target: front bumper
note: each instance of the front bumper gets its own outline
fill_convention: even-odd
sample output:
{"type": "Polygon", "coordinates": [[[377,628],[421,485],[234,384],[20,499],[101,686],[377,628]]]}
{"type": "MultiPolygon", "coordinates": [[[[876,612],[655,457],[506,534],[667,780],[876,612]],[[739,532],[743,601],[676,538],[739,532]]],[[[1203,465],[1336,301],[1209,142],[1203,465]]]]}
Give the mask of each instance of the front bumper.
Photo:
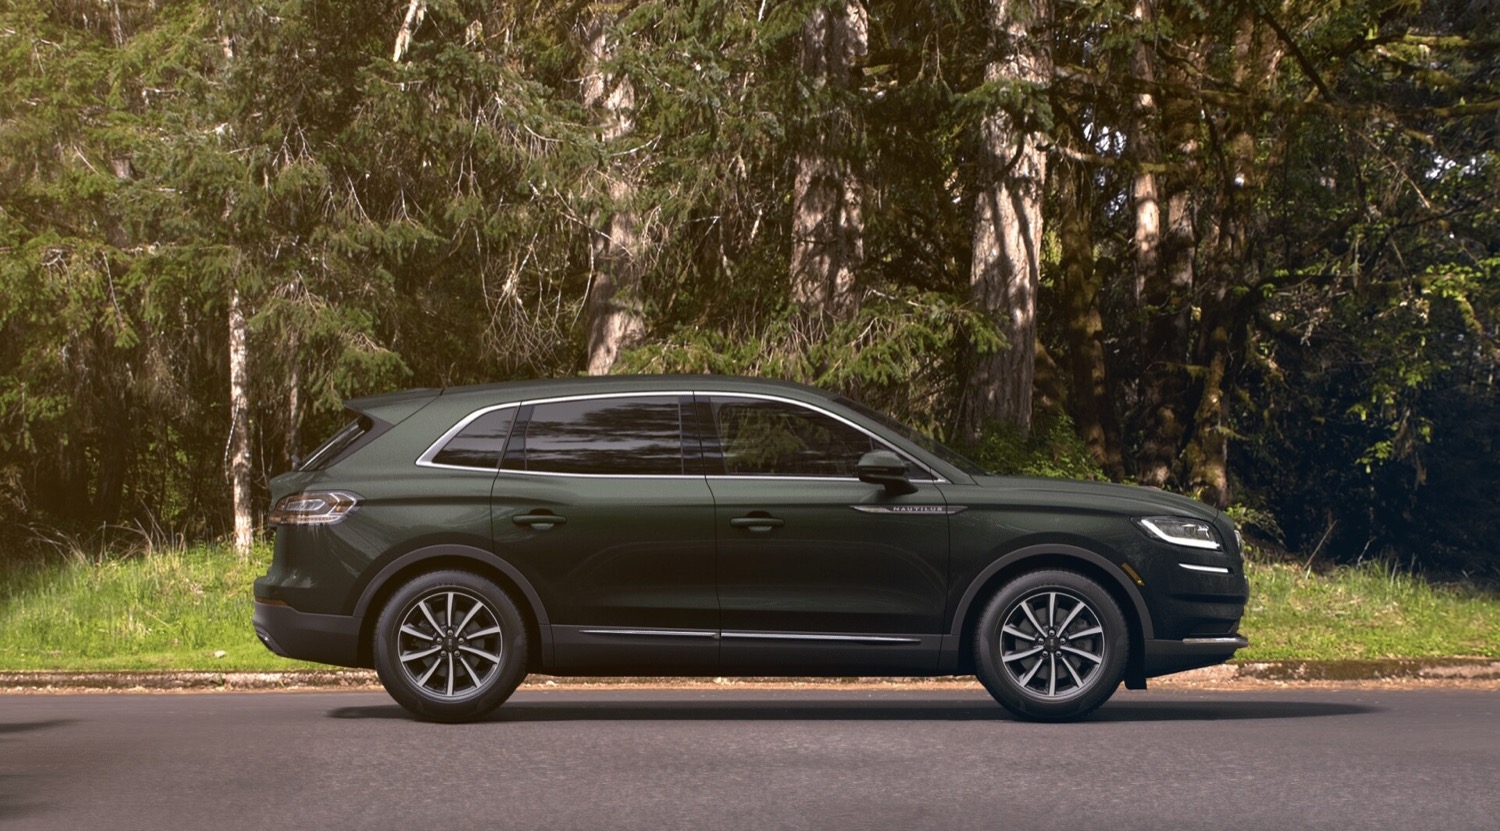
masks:
{"type": "Polygon", "coordinates": [[[1144,677],[1153,677],[1220,664],[1232,657],[1235,651],[1249,645],[1249,639],[1241,635],[1198,637],[1179,640],[1147,640],[1144,645],[1144,677]]]}
{"type": "Polygon", "coordinates": [[[273,653],[289,658],[347,667],[363,666],[359,654],[360,618],[350,616],[317,614],[300,612],[282,602],[255,597],[253,618],[254,629],[261,642],[273,653]]]}

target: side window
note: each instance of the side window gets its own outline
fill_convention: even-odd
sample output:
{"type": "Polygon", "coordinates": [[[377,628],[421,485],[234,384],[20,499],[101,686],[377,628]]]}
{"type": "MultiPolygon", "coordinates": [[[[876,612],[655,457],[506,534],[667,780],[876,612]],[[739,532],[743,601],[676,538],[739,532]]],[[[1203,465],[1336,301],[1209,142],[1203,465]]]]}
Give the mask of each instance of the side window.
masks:
{"type": "Polygon", "coordinates": [[[856,464],[864,454],[883,447],[862,431],[819,412],[784,402],[754,399],[715,398],[711,407],[726,476],[798,476],[856,478],[856,464]]]}
{"type": "Polygon", "coordinates": [[[684,474],[681,413],[677,397],[639,397],[592,399],[536,404],[525,427],[523,463],[517,465],[508,455],[506,467],[539,472],[644,476],[684,474]]]}
{"type": "Polygon", "coordinates": [[[493,471],[497,469],[517,411],[514,406],[486,412],[473,420],[443,446],[431,459],[432,464],[482,469],[493,471]]]}

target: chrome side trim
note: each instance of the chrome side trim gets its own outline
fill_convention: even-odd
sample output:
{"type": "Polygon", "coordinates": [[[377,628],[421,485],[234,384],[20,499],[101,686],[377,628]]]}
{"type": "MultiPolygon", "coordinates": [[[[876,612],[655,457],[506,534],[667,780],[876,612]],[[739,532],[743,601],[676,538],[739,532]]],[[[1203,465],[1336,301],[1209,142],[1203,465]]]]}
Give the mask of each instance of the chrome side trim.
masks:
{"type": "Polygon", "coordinates": [[[1217,637],[1206,637],[1186,638],[1181,642],[1184,644],[1197,645],[1233,645],[1237,648],[1243,648],[1249,645],[1249,638],[1242,636],[1221,636],[1217,637]]]}
{"type": "Polygon", "coordinates": [[[727,639],[752,640],[750,639],[823,642],[863,643],[870,644],[921,644],[921,638],[891,636],[812,634],[735,632],[722,632],[719,637],[727,639]]]}
{"type": "Polygon", "coordinates": [[[684,637],[682,638],[717,638],[719,633],[708,630],[677,630],[655,629],[581,629],[578,633],[592,635],[621,636],[684,637]]]}
{"type": "Polygon", "coordinates": [[[1182,568],[1190,571],[1226,575],[1232,573],[1230,568],[1224,567],[1203,565],[1179,562],[1178,565],[1182,568]]]}

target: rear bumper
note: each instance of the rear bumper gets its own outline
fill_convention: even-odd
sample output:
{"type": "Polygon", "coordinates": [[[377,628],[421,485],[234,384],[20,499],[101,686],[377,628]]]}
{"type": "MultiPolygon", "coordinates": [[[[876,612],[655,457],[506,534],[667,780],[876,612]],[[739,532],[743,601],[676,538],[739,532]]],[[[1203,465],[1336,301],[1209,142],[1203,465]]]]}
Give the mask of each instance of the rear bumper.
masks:
{"type": "Polygon", "coordinates": [[[253,624],[258,638],[273,653],[289,658],[347,667],[362,666],[359,657],[359,637],[362,619],[348,616],[302,613],[278,601],[267,601],[257,596],[254,603],[253,624]]]}
{"type": "Polygon", "coordinates": [[[1167,640],[1147,640],[1144,645],[1144,676],[1148,678],[1198,668],[1220,664],[1232,657],[1236,650],[1248,646],[1249,639],[1241,635],[1192,638],[1177,641],[1167,640]]]}

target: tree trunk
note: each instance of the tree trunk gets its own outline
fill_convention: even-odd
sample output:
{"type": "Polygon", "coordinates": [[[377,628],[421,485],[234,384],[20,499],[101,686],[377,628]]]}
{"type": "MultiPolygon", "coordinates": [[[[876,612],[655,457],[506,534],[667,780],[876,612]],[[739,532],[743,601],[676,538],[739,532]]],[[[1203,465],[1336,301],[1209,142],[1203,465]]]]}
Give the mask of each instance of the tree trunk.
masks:
{"type": "Polygon", "coordinates": [[[1068,410],[1078,434],[1093,457],[1113,477],[1124,475],[1123,462],[1119,447],[1119,430],[1112,406],[1104,342],[1104,328],[1099,303],[1103,282],[1094,259],[1095,242],[1091,212],[1094,201],[1092,172],[1083,165],[1069,162],[1056,172],[1058,236],[1061,250],[1061,279],[1060,286],[1068,347],[1068,410]]]}
{"type": "Polygon", "coordinates": [[[288,348],[289,368],[284,454],[288,463],[294,466],[300,462],[301,446],[300,431],[301,409],[301,397],[300,393],[301,379],[299,354],[300,350],[300,338],[294,333],[288,348]]]}
{"type": "Polygon", "coordinates": [[[1228,430],[1224,423],[1223,388],[1229,356],[1229,336],[1225,326],[1214,327],[1205,340],[1211,357],[1204,373],[1202,390],[1194,417],[1194,433],[1184,453],[1188,471],[1188,489],[1201,500],[1220,508],[1227,507],[1231,498],[1227,466],[1228,430]]]}
{"type": "MultiPolygon", "coordinates": [[[[1153,139],[1153,126],[1147,119],[1138,124],[1142,174],[1138,176],[1136,250],[1143,330],[1140,352],[1143,441],[1136,474],[1142,483],[1159,487],[1178,480],[1182,451],[1192,415],[1189,370],[1192,356],[1193,302],[1197,254],[1196,197],[1193,189],[1198,182],[1199,126],[1202,119],[1197,102],[1186,95],[1197,79],[1173,77],[1172,89],[1181,91],[1176,96],[1138,111],[1140,115],[1160,119],[1154,131],[1162,134],[1172,156],[1174,172],[1146,179],[1147,172],[1163,161],[1153,139]],[[1150,246],[1149,239],[1158,233],[1160,245],[1150,246]]],[[[1139,45],[1136,64],[1154,82],[1156,74],[1148,44],[1139,45]]],[[[1140,7],[1149,14],[1149,4],[1140,7]]]]}
{"type": "Polygon", "coordinates": [[[248,371],[247,327],[238,289],[232,289],[228,315],[229,341],[231,431],[229,442],[229,467],[233,496],[234,528],[234,548],[242,558],[249,555],[254,538],[251,485],[251,456],[249,432],[248,371]]]}
{"type": "MultiPolygon", "coordinates": [[[[1258,116],[1248,104],[1226,111],[1223,128],[1218,134],[1222,145],[1211,148],[1222,162],[1214,209],[1204,224],[1203,244],[1209,251],[1207,273],[1200,291],[1203,319],[1196,349],[1196,362],[1203,367],[1200,396],[1184,455],[1188,488],[1203,501],[1221,508],[1228,506],[1233,498],[1228,477],[1229,426],[1223,401],[1225,383],[1242,353],[1246,329],[1242,293],[1231,289],[1257,286],[1261,279],[1261,254],[1252,243],[1252,217],[1265,183],[1264,167],[1258,162],[1254,128],[1258,116]]],[[[1234,88],[1262,92],[1275,76],[1285,48],[1281,41],[1268,35],[1251,5],[1240,9],[1234,37],[1234,88]]]]}
{"type": "MultiPolygon", "coordinates": [[[[1040,144],[1043,136],[1028,123],[1027,113],[998,108],[982,122],[980,155],[985,178],[975,205],[970,293],[979,307],[995,319],[1006,345],[992,354],[975,356],[960,418],[962,431],[976,437],[986,421],[997,420],[1013,424],[1026,434],[1030,430],[1035,357],[1036,303],[1042,256],[1042,204],[1048,157],[1040,144]]],[[[1020,90],[1026,100],[1034,100],[1051,78],[1051,61],[1043,33],[1049,0],[992,0],[990,7],[992,50],[999,58],[986,66],[986,82],[1020,90]]]]}
{"type": "MultiPolygon", "coordinates": [[[[608,375],[622,350],[638,342],[646,329],[639,290],[640,273],[638,220],[632,204],[636,189],[634,170],[618,156],[606,155],[597,172],[602,205],[593,213],[591,245],[592,282],[587,304],[588,336],[587,372],[591,375],[608,375]]],[[[601,141],[607,150],[634,131],[635,89],[628,75],[612,74],[609,65],[615,54],[610,15],[597,11],[584,24],[583,35],[587,61],[582,90],[584,107],[597,112],[601,120],[601,141]]]]}
{"type": "Polygon", "coordinates": [[[1161,125],[1155,96],[1149,90],[1155,83],[1154,57],[1145,36],[1154,25],[1153,9],[1146,0],[1137,0],[1133,13],[1142,28],[1134,46],[1131,63],[1132,74],[1143,90],[1135,97],[1129,146],[1135,169],[1131,191],[1132,204],[1135,220],[1132,241],[1134,277],[1133,294],[1138,306],[1144,302],[1146,284],[1154,278],[1159,267],[1159,252],[1161,233],[1161,222],[1155,169],[1161,165],[1160,143],[1157,137],[1161,125]]]}
{"type": "MultiPolygon", "coordinates": [[[[863,180],[848,156],[857,126],[847,109],[833,106],[821,114],[821,123],[797,154],[793,196],[791,279],[793,299],[810,318],[821,321],[851,315],[857,306],[856,277],[863,260],[863,180]]],[[[813,88],[838,92],[857,90],[860,76],[859,65],[868,49],[868,16],[859,0],[852,0],[839,9],[816,7],[803,26],[800,47],[801,67],[813,88]]]]}

